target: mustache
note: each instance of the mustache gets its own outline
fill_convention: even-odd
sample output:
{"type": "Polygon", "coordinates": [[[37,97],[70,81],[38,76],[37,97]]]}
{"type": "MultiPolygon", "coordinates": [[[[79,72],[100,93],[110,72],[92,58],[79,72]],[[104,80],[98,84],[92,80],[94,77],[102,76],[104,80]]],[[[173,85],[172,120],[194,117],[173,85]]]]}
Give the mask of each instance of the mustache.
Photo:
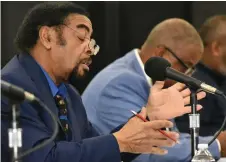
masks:
{"type": "Polygon", "coordinates": [[[78,62],[76,66],[74,68],[71,74],[72,75],[77,73],[78,71],[79,65],[84,64],[88,65],[89,66],[92,62],[92,58],[90,57],[88,58],[86,58],[79,61],[81,62],[78,62]]]}
{"type": "Polygon", "coordinates": [[[84,64],[89,65],[93,62],[92,61],[91,57],[84,59],[79,62],[79,64],[84,64]]]}
{"type": "Polygon", "coordinates": [[[89,58],[82,59],[80,62],[84,63],[88,62],[92,62],[92,58],[91,57],[87,57],[89,58]]]}

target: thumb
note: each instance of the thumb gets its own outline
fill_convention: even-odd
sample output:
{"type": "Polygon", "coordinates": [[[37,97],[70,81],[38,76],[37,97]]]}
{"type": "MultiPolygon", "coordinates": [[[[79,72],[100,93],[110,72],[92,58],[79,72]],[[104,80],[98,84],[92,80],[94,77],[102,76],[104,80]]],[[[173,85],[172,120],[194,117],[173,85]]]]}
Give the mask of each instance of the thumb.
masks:
{"type": "Polygon", "coordinates": [[[148,117],[147,116],[147,110],[144,106],[139,114],[140,115],[144,118],[148,117]]]}
{"type": "Polygon", "coordinates": [[[151,88],[151,92],[153,93],[161,91],[162,87],[163,88],[165,81],[156,81],[155,83],[151,88]]]}

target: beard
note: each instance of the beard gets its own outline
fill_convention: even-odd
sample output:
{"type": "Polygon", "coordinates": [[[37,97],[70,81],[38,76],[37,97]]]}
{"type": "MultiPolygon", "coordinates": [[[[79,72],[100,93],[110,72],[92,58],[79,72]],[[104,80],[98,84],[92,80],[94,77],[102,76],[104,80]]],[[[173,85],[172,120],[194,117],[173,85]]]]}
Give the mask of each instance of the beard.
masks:
{"type": "Polygon", "coordinates": [[[75,80],[80,80],[85,79],[89,71],[89,70],[86,69],[82,67],[82,64],[86,64],[90,65],[92,61],[92,59],[90,58],[86,59],[81,60],[78,64],[77,62],[77,64],[74,68],[72,72],[70,73],[69,78],[69,82],[72,82],[70,83],[77,81],[75,80]]]}
{"type": "Polygon", "coordinates": [[[223,75],[226,76],[226,65],[221,65],[219,68],[219,72],[223,75]]]}
{"type": "Polygon", "coordinates": [[[221,58],[221,64],[219,68],[219,72],[223,75],[226,76],[226,50],[224,51],[222,52],[224,52],[221,58]]]}
{"type": "Polygon", "coordinates": [[[88,70],[81,67],[81,62],[79,65],[74,68],[73,72],[74,76],[78,79],[83,79],[87,76],[88,72],[88,70]]]}
{"type": "Polygon", "coordinates": [[[71,73],[68,79],[68,83],[72,84],[72,85],[76,86],[77,81],[78,82],[82,82],[80,81],[82,80],[86,77],[87,71],[84,75],[84,72],[82,76],[79,72],[79,65],[78,67],[77,65],[71,73]]]}

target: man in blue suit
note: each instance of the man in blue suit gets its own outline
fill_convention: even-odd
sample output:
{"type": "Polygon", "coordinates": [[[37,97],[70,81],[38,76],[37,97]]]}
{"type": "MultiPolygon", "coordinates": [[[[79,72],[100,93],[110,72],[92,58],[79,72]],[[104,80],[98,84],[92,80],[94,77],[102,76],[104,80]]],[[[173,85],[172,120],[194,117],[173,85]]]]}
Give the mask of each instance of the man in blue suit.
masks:
{"type": "MultiPolygon", "coordinates": [[[[145,74],[144,69],[144,64],[150,57],[159,56],[168,60],[172,65],[172,67],[184,73],[191,74],[193,70],[193,66],[198,62],[202,55],[203,51],[203,47],[202,42],[197,32],[190,24],[183,20],[179,19],[169,19],[162,22],[153,29],[141,49],[142,50],[136,49],[132,50],[123,57],[115,61],[104,69],[98,74],[94,78],[83,93],[82,97],[87,113],[89,119],[98,132],[102,134],[108,134],[113,129],[127,120],[133,115],[130,112],[131,109],[139,112],[141,106],[145,105],[149,97],[150,89],[154,81],[145,74]]],[[[180,139],[181,143],[169,149],[168,154],[163,156],[153,155],[142,155],[134,161],[155,162],[153,161],[160,162],[191,162],[190,138],[190,134],[182,134],[180,139]]],[[[220,143],[226,142],[225,136],[217,140],[210,146],[210,150],[216,159],[219,159],[220,155],[220,143]]],[[[157,119],[162,119],[172,111],[172,109],[160,109],[165,112],[158,111],[159,114],[157,119]]],[[[200,137],[200,143],[206,143],[213,137],[206,137],[204,138],[200,137]]],[[[164,97],[174,101],[174,103],[180,102],[176,96],[172,98],[167,95],[164,97]]],[[[171,81],[167,81],[164,87],[168,87],[174,83],[171,81]]]]}
{"type": "MultiPolygon", "coordinates": [[[[23,159],[24,162],[65,162],[121,162],[120,153],[150,153],[162,155],[168,153],[163,147],[171,147],[176,143],[169,139],[157,131],[159,129],[173,126],[172,122],[165,120],[160,120],[144,122],[136,117],[131,118],[123,127],[113,134],[98,136],[99,135],[88,121],[84,107],[80,96],[74,88],[67,82],[70,76],[74,74],[81,76],[85,74],[91,61],[91,55],[96,55],[99,49],[94,40],[90,38],[92,33],[92,24],[86,12],[80,7],[70,2],[46,2],[38,5],[31,9],[24,19],[18,31],[15,41],[17,46],[21,53],[12,58],[8,64],[2,70],[2,79],[18,86],[34,94],[44,102],[55,115],[59,117],[58,122],[60,130],[56,139],[46,146],[30,154],[23,159]]],[[[20,125],[23,129],[22,140],[23,144],[22,151],[24,151],[38,145],[50,137],[53,132],[53,123],[48,113],[41,107],[35,104],[31,104],[27,102],[20,103],[20,125]]],[[[153,113],[168,108],[173,111],[169,114],[172,118],[190,111],[188,107],[183,104],[189,104],[189,92],[183,89],[179,86],[164,90],[162,88],[163,82],[158,82],[152,88],[153,92],[150,96],[151,102],[147,101],[146,107],[139,113],[145,118],[149,112],[151,118],[153,113]],[[176,105],[173,101],[163,98],[166,93],[169,97],[176,96],[179,102],[176,105]]],[[[2,144],[1,153],[3,161],[10,161],[11,158],[9,153],[7,129],[10,128],[10,107],[9,100],[4,96],[2,96],[1,103],[1,138],[2,144]]],[[[179,136],[177,132],[167,132],[171,137],[177,140],[179,136]]],[[[127,162],[131,159],[131,155],[123,156],[127,162]]],[[[203,98],[205,94],[200,93],[198,98],[203,98]]]]}

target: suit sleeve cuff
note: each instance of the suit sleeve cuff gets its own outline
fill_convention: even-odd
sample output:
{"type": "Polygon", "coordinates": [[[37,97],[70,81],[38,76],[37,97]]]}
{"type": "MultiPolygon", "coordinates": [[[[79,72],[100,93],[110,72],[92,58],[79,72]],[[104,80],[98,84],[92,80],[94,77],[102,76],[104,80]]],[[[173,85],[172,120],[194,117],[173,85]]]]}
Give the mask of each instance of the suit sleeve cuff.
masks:
{"type": "Polygon", "coordinates": [[[221,152],[221,145],[218,139],[216,139],[217,145],[218,143],[219,152],[221,152]]]}
{"type": "Polygon", "coordinates": [[[220,144],[218,140],[215,140],[209,147],[209,149],[214,158],[218,160],[218,158],[219,160],[221,155],[220,154],[221,147],[220,149],[220,144]]]}
{"type": "Polygon", "coordinates": [[[90,149],[85,151],[85,152],[94,153],[92,152],[97,152],[96,149],[99,149],[100,154],[96,154],[96,156],[101,156],[96,158],[99,159],[103,159],[103,161],[109,161],[116,162],[120,162],[121,160],[120,152],[118,143],[115,137],[111,134],[109,135],[100,136],[98,137],[85,139],[83,140],[84,144],[87,143],[87,144],[93,146],[89,148],[90,149]],[[92,149],[94,150],[89,150],[92,149]]]}

